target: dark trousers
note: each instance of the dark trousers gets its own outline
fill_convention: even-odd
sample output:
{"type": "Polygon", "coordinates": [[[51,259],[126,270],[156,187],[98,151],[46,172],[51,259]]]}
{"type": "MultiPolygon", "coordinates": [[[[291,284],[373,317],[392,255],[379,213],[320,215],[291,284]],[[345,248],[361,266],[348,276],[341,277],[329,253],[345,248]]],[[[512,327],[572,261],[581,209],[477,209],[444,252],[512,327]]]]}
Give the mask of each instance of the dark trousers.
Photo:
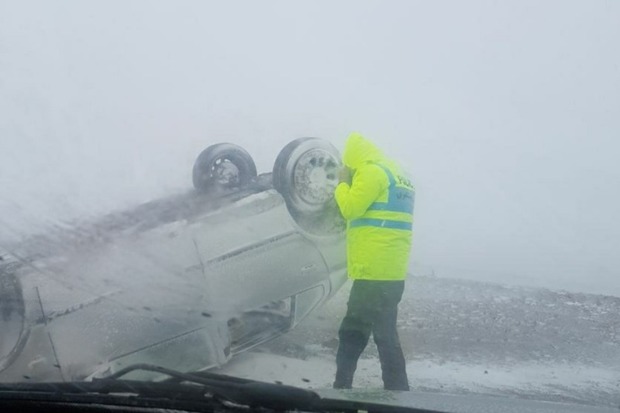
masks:
{"type": "Polygon", "coordinates": [[[339,331],[339,345],[336,359],[337,369],[334,388],[351,388],[358,360],[368,342],[371,332],[377,347],[381,365],[384,388],[390,390],[409,390],[405,361],[401,347],[396,327],[398,304],[401,300],[404,288],[404,281],[387,281],[355,280],[350,293],[347,312],[339,331]]]}

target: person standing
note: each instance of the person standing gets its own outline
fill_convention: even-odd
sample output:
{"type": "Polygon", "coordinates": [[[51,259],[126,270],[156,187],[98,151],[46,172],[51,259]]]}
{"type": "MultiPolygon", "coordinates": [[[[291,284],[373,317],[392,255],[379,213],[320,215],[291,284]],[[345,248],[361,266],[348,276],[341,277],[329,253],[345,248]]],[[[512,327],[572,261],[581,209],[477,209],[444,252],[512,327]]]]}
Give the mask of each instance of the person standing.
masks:
{"type": "Polygon", "coordinates": [[[339,330],[339,345],[336,358],[337,370],[333,388],[351,388],[358,360],[372,334],[378,350],[385,390],[409,390],[405,361],[396,326],[398,305],[402,297],[407,273],[412,240],[413,209],[415,189],[396,163],[388,159],[374,144],[359,133],[351,133],[346,141],[343,157],[345,167],[340,174],[340,182],[335,190],[335,199],[342,215],[347,221],[346,244],[348,277],[353,280],[346,313],[339,330]]]}

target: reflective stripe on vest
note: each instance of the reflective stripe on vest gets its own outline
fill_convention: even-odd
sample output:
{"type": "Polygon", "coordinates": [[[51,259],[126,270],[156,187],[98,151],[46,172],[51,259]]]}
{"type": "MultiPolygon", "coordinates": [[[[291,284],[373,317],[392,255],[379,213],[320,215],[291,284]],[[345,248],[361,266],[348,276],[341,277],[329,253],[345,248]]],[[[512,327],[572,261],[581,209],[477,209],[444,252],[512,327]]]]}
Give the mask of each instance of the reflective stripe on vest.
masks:
{"type": "MultiPolygon", "coordinates": [[[[369,207],[367,211],[381,211],[389,214],[392,212],[413,215],[415,192],[407,188],[397,187],[395,178],[389,169],[379,164],[374,164],[384,170],[389,180],[388,197],[388,202],[375,202],[369,207]]],[[[361,218],[355,219],[350,222],[350,228],[363,227],[374,227],[390,229],[396,229],[412,231],[412,223],[408,220],[402,220],[381,218],[361,218]]]]}
{"type": "Polygon", "coordinates": [[[412,223],[403,221],[388,220],[365,218],[359,218],[351,221],[350,226],[352,228],[366,226],[385,228],[391,229],[412,230],[412,223]]]}
{"type": "Polygon", "coordinates": [[[375,202],[367,209],[370,211],[374,210],[396,212],[401,212],[413,214],[414,208],[415,192],[407,188],[397,187],[395,178],[390,170],[384,166],[379,164],[374,164],[383,169],[389,179],[388,200],[387,202],[375,202]]]}

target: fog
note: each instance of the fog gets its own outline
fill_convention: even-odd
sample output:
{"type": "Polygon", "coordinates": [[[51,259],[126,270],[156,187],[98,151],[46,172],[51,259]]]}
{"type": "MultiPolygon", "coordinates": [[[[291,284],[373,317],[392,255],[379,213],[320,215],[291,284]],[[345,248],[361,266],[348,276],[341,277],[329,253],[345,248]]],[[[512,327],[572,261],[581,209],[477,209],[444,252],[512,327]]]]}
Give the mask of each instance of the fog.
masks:
{"type": "Polygon", "coordinates": [[[281,146],[300,136],[326,137],[341,149],[349,131],[361,131],[409,169],[417,188],[413,268],[417,273],[620,295],[620,167],[617,159],[620,154],[620,3],[613,1],[416,2],[412,1],[262,1],[196,2],[114,1],[13,2],[1,0],[0,11],[0,242],[8,243],[73,219],[85,219],[191,188],[191,166],[200,151],[212,143],[227,141],[239,144],[252,154],[260,171],[269,172],[281,146]]]}

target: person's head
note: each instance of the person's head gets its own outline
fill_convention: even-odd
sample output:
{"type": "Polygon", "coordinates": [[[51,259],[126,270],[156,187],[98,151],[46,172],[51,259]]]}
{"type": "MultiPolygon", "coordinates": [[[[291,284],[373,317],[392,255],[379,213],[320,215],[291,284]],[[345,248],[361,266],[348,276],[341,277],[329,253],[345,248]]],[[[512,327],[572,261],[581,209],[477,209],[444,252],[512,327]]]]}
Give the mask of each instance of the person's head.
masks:
{"type": "Polygon", "coordinates": [[[352,170],[356,170],[363,164],[369,162],[377,162],[382,159],[383,155],[380,149],[358,132],[354,132],[349,135],[345,144],[345,147],[343,155],[343,161],[346,167],[352,170]]]}

